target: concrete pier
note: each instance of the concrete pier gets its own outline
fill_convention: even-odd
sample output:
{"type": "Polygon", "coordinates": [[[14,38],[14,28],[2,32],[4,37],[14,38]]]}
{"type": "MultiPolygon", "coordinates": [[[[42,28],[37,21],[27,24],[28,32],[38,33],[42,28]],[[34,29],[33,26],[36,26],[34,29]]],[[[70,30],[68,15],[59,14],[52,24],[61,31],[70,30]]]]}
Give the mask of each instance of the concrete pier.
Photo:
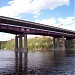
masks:
{"type": "Polygon", "coordinates": [[[55,37],[53,37],[53,50],[55,50],[55,37]]]}
{"type": "Polygon", "coordinates": [[[27,34],[21,34],[23,35],[19,35],[15,36],[15,50],[21,52],[28,52],[27,41],[27,34]],[[23,43],[24,43],[24,47],[23,48],[23,43]],[[24,36],[24,40],[23,38],[24,36]],[[23,41],[24,41],[24,42],[23,42],[23,41]]]}
{"type": "Polygon", "coordinates": [[[65,50],[65,39],[63,35],[62,38],[62,50],[65,50]]]}
{"type": "Polygon", "coordinates": [[[15,39],[15,48],[17,51],[18,45],[18,36],[16,34],[15,39]]]}
{"type": "Polygon", "coordinates": [[[56,46],[57,44],[57,50],[61,49],[60,48],[60,39],[61,38],[57,37],[56,46]]]}
{"type": "Polygon", "coordinates": [[[16,64],[18,64],[18,54],[19,54],[17,50],[18,50],[18,36],[16,34],[15,39],[15,56],[16,64]]]}
{"type": "Polygon", "coordinates": [[[21,53],[22,47],[22,35],[19,35],[19,51],[20,49],[19,56],[19,62],[21,62],[21,63],[18,64],[22,65],[22,52],[21,53]]]}
{"type": "Polygon", "coordinates": [[[24,52],[28,52],[27,41],[27,34],[24,34],[24,52]]]}
{"type": "Polygon", "coordinates": [[[23,65],[25,65],[26,68],[27,63],[26,65],[27,59],[28,48],[27,45],[27,34],[19,34],[21,35],[16,35],[15,38],[15,56],[16,64],[23,65]],[[24,64],[21,63],[24,62],[24,64]],[[23,38],[24,36],[24,40],[23,38]],[[23,45],[24,43],[24,47],[23,45]]]}
{"type": "Polygon", "coordinates": [[[59,50],[60,48],[60,38],[58,37],[53,37],[53,49],[55,50],[59,50]]]}
{"type": "Polygon", "coordinates": [[[53,37],[53,49],[56,50],[65,50],[65,40],[64,36],[60,37],[53,37]]]}
{"type": "Polygon", "coordinates": [[[66,38],[66,49],[74,49],[75,47],[75,43],[74,45],[75,41],[74,38],[66,38]]]}
{"type": "Polygon", "coordinates": [[[21,51],[22,47],[22,35],[19,35],[19,48],[21,51]]]}

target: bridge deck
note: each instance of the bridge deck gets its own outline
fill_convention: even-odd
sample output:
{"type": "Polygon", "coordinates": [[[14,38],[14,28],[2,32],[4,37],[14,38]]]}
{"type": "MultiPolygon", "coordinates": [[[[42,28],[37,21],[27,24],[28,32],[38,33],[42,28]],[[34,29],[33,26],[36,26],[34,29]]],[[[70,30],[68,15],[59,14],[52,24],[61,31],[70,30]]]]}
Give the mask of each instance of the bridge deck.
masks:
{"type": "MultiPolygon", "coordinates": [[[[58,28],[59,27],[49,26],[49,25],[44,25],[45,24],[35,23],[35,22],[30,22],[30,21],[20,20],[20,19],[9,18],[9,17],[0,16],[0,26],[2,23],[3,25],[8,25],[11,30],[11,33],[15,34],[15,31],[12,30],[12,29],[17,29],[15,27],[29,28],[33,30],[37,29],[36,30],[42,30],[43,31],[44,30],[44,32],[47,31],[52,33],[52,32],[54,33],[57,32],[58,34],[64,33],[64,34],[72,34],[72,35],[75,35],[75,31],[72,31],[72,30],[67,30],[68,29],[58,28]],[[12,26],[12,28],[11,27],[12,26]],[[14,26],[14,27],[13,27],[14,26]]],[[[9,33],[10,32],[9,30],[8,31],[7,30],[4,30],[0,28],[0,31],[4,32],[4,31],[9,33]]],[[[20,28],[18,29],[18,31],[16,31],[16,34],[18,34],[18,32],[23,33],[23,32],[20,32],[20,28]]],[[[39,35],[39,32],[37,31],[39,35]]],[[[41,34],[43,33],[41,32],[41,34]]],[[[5,27],[5,26],[4,27],[5,27]]],[[[33,34],[33,33],[32,33],[33,34]]],[[[37,34],[37,33],[36,33],[37,34]]],[[[45,34],[46,35],[46,34],[45,34]]],[[[55,35],[55,34],[54,34],[55,35]]],[[[58,35],[57,35],[58,36],[58,35]]],[[[74,37],[75,37],[75,36],[74,37]]]]}

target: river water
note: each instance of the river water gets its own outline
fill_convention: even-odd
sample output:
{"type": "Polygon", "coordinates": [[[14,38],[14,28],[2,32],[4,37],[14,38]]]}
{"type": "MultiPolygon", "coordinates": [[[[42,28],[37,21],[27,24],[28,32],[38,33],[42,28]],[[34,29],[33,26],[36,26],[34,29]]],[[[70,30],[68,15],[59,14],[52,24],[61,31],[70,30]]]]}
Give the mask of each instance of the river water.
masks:
{"type": "Polygon", "coordinates": [[[75,75],[75,54],[74,54],[75,52],[73,51],[65,50],[67,51],[62,50],[64,51],[59,50],[55,51],[37,52],[28,52],[27,60],[27,64],[23,65],[22,64],[18,65],[17,64],[15,61],[15,53],[14,51],[4,50],[0,50],[0,75],[75,75]]]}

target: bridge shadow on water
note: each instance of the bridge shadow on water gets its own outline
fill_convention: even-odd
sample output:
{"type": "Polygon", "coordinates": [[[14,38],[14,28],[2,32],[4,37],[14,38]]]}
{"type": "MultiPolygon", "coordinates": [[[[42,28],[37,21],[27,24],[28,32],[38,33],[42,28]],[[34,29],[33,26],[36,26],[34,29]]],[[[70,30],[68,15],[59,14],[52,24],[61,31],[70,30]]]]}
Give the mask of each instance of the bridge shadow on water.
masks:
{"type": "MultiPolygon", "coordinates": [[[[7,67],[4,69],[2,73],[1,72],[0,70],[0,75],[75,75],[75,63],[74,65],[75,61],[75,54],[74,54],[75,52],[72,50],[56,50],[54,51],[39,52],[30,52],[27,54],[25,54],[25,59],[23,54],[23,58],[22,56],[23,59],[20,59],[20,57],[18,57],[19,60],[17,61],[14,56],[14,59],[16,60],[12,60],[11,61],[13,55],[15,55],[15,53],[10,55],[11,57],[11,59],[10,57],[6,58],[6,60],[5,59],[4,62],[9,61],[10,61],[14,64],[11,66],[9,66],[11,68],[7,69],[7,67]],[[8,59],[10,58],[10,59],[10,60],[7,60],[8,59]],[[14,61],[14,63],[12,62],[14,61]],[[13,70],[12,68],[13,66],[13,70]]],[[[4,60],[3,59],[4,58],[0,58],[0,59],[4,60]]],[[[9,63],[7,63],[7,65],[11,64],[9,63]]],[[[0,69],[2,69],[1,67],[0,69]]]]}

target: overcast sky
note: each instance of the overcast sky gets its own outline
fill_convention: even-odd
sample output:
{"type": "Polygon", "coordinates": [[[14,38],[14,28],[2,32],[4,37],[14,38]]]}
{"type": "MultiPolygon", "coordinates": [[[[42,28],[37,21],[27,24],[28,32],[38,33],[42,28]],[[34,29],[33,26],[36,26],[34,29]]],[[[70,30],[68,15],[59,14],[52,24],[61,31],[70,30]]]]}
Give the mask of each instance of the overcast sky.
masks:
{"type": "MultiPolygon", "coordinates": [[[[15,18],[26,20],[40,23],[49,25],[58,27],[60,26],[62,28],[73,30],[75,30],[75,9],[74,11],[75,5],[74,7],[75,3],[75,0],[0,0],[0,16],[5,16],[15,18]],[[61,25],[62,24],[64,25],[61,25]]],[[[10,39],[14,37],[14,35],[12,35],[0,33],[0,40],[6,40],[10,39]]]]}

